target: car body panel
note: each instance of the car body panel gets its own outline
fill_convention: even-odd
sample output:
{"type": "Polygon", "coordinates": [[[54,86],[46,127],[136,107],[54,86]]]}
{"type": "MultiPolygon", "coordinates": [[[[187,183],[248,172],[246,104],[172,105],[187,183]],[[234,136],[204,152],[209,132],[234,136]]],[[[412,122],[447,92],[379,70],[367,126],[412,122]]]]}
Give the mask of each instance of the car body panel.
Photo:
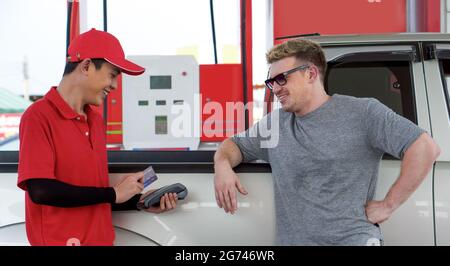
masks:
{"type": "MultiPolygon", "coordinates": [[[[136,232],[153,240],[160,245],[273,245],[275,240],[275,218],[273,188],[272,179],[270,174],[239,173],[243,186],[248,189],[248,195],[238,195],[238,210],[234,215],[226,214],[223,210],[218,208],[213,187],[213,174],[200,173],[178,174],[158,174],[158,180],[150,186],[155,188],[170,184],[179,182],[185,185],[189,191],[186,200],[180,200],[177,209],[166,213],[158,214],[152,214],[144,211],[136,212],[114,212],[113,219],[115,225],[136,232]]],[[[115,184],[122,174],[111,175],[111,182],[115,184]]]]}
{"type": "MultiPolygon", "coordinates": [[[[389,219],[380,225],[384,238],[384,243],[389,246],[410,245],[416,245],[423,246],[434,245],[434,229],[433,208],[432,185],[432,176],[430,172],[419,187],[393,214],[389,219]]],[[[383,160],[381,164],[375,199],[382,200],[400,173],[400,161],[388,160],[383,160]]]]}
{"type": "MultiPolygon", "coordinates": [[[[188,188],[189,194],[185,200],[179,201],[179,205],[176,209],[166,213],[158,214],[149,213],[144,211],[119,211],[113,213],[113,221],[116,231],[116,238],[115,245],[255,245],[273,245],[275,240],[275,225],[274,202],[272,180],[270,173],[263,174],[241,173],[242,184],[248,189],[249,194],[245,196],[239,194],[239,210],[233,215],[227,214],[217,207],[213,187],[213,174],[201,173],[177,174],[158,174],[158,180],[147,189],[160,187],[172,183],[181,182],[188,188]]],[[[2,197],[0,205],[0,245],[12,245],[27,244],[25,229],[23,225],[25,219],[24,192],[16,187],[17,173],[0,173],[0,190],[2,197]]],[[[124,174],[110,174],[110,184],[115,184],[124,174]]]]}
{"type": "MultiPolygon", "coordinates": [[[[433,118],[431,123],[433,138],[441,148],[441,153],[434,167],[434,200],[436,245],[450,245],[450,147],[450,117],[447,99],[446,98],[449,94],[448,88],[449,82],[443,76],[439,63],[440,58],[431,58],[428,60],[424,61],[424,71],[428,90],[427,90],[429,102],[430,116],[433,118]]],[[[436,44],[436,50],[445,50],[450,51],[450,44],[436,44]]]]}

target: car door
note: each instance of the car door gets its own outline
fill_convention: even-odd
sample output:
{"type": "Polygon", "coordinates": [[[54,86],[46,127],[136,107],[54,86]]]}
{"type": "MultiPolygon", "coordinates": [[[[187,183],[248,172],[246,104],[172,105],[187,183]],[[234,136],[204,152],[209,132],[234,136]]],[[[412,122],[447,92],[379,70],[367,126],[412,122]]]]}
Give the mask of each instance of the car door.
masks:
{"type": "Polygon", "coordinates": [[[449,116],[450,110],[449,91],[450,81],[450,42],[448,43],[428,43],[424,45],[424,54],[426,55],[424,61],[424,71],[426,79],[427,94],[429,101],[429,106],[431,121],[431,131],[435,140],[441,148],[441,153],[434,167],[434,209],[435,217],[436,245],[450,245],[450,223],[449,219],[450,209],[450,120],[449,116]]]}
{"type": "MultiPolygon", "coordinates": [[[[366,43],[362,44],[321,44],[324,48],[329,67],[325,81],[326,89],[330,95],[335,93],[360,97],[374,97],[398,113],[430,132],[430,125],[424,79],[422,61],[418,52],[419,44],[415,43],[392,45],[377,43],[366,43]]],[[[416,192],[400,207],[394,212],[390,219],[380,225],[384,236],[384,244],[389,245],[434,245],[433,196],[432,175],[430,172],[416,192]]],[[[383,199],[399,174],[401,161],[387,154],[383,158],[380,169],[375,199],[379,200],[383,199]]]]}

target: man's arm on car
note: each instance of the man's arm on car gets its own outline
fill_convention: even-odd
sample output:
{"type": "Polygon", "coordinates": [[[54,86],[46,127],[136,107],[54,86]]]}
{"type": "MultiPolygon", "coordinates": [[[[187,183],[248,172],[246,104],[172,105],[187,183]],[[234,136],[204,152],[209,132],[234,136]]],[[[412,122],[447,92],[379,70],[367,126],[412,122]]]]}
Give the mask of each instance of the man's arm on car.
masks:
{"type": "Polygon", "coordinates": [[[226,213],[234,214],[237,209],[237,198],[236,189],[245,196],[247,192],[240,182],[239,178],[233,170],[233,168],[242,162],[243,158],[240,149],[231,139],[226,139],[219,147],[214,156],[214,162],[215,174],[214,183],[216,200],[219,207],[224,209],[226,213]]]}

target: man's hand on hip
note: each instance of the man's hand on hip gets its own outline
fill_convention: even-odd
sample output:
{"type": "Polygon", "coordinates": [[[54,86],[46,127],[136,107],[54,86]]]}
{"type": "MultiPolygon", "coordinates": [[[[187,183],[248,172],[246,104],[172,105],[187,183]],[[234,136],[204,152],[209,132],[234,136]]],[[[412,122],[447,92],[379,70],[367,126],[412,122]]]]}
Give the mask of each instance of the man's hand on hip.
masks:
{"type": "Polygon", "coordinates": [[[366,215],[369,221],[374,224],[380,224],[388,219],[391,215],[393,211],[394,210],[390,207],[388,205],[385,201],[373,201],[375,200],[368,202],[365,208],[366,215]]]}

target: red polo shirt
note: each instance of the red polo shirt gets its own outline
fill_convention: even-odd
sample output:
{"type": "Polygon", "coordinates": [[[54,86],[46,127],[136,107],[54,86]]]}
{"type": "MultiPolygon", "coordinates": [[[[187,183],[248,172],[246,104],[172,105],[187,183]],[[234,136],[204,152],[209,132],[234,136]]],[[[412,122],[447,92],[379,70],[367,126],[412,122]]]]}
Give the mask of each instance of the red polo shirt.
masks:
{"type": "MultiPolygon", "coordinates": [[[[22,189],[27,190],[25,181],[34,178],[43,178],[54,179],[77,186],[84,186],[105,187],[109,186],[104,122],[101,116],[87,105],[85,109],[87,120],[72,109],[57,92],[56,87],[52,87],[45,97],[31,105],[22,116],[20,127],[20,146],[18,176],[18,186],[22,189]]],[[[26,227],[28,239],[31,245],[64,245],[78,242],[82,245],[112,245],[114,240],[114,234],[110,204],[105,203],[82,207],[64,208],[35,204],[25,192],[26,222],[26,227]]]]}

